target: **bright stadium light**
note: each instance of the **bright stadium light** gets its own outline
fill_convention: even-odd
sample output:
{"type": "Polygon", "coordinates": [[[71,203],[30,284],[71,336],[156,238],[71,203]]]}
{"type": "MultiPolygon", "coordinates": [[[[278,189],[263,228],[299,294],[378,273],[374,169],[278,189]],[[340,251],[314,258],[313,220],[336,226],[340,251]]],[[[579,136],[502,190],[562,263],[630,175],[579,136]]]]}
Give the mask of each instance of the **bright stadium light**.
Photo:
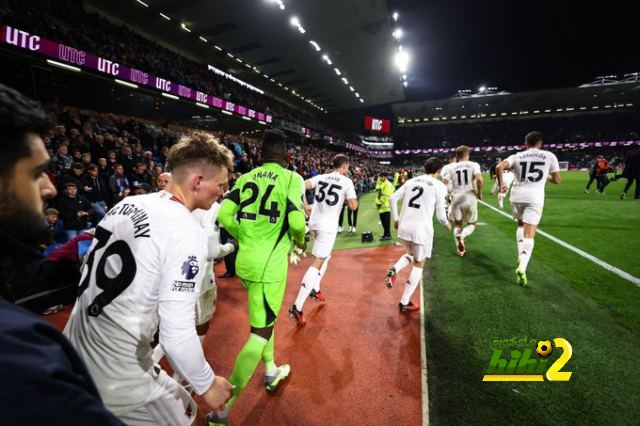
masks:
{"type": "MultiPolygon", "coordinates": [[[[319,45],[315,41],[311,40],[309,43],[317,50],[315,51],[321,51],[321,49],[319,45]]],[[[325,57],[327,56],[325,55],[324,55],[325,57]]]]}
{"type": "Polygon", "coordinates": [[[140,0],[137,0],[137,2],[148,8],[149,6],[148,4],[140,0]]]}
{"type": "Polygon", "coordinates": [[[298,18],[297,17],[293,17],[290,19],[290,23],[294,26],[298,27],[300,26],[300,22],[298,18]]]}
{"type": "Polygon", "coordinates": [[[191,30],[187,27],[186,26],[183,22],[181,25],[181,26],[183,29],[190,33],[191,33],[191,30]]]}
{"type": "Polygon", "coordinates": [[[401,39],[403,34],[402,30],[401,29],[397,29],[391,34],[397,39],[401,39]]]}
{"type": "Polygon", "coordinates": [[[395,63],[398,68],[402,73],[406,73],[410,60],[410,58],[407,52],[398,52],[395,57],[395,63]]]}
{"type": "Polygon", "coordinates": [[[394,21],[398,21],[399,14],[396,12],[394,12],[393,15],[393,19],[394,21]]]}
{"type": "Polygon", "coordinates": [[[169,21],[172,19],[170,17],[163,13],[159,13],[161,17],[169,21]]]}
{"type": "Polygon", "coordinates": [[[337,75],[341,75],[341,73],[339,69],[338,68],[334,68],[334,72],[335,71],[337,75]]]}

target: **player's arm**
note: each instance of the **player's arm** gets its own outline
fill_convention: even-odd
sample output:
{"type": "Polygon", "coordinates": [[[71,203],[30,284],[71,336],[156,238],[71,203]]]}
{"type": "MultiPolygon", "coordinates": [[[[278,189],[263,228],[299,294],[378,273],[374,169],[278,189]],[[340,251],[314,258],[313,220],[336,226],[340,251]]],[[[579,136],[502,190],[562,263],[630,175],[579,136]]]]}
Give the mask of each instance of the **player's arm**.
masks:
{"type": "Polygon", "coordinates": [[[442,187],[436,188],[436,203],[435,207],[437,219],[441,225],[445,226],[450,232],[452,229],[446,214],[446,200],[447,190],[445,185],[443,183],[442,187]]]}
{"type": "Polygon", "coordinates": [[[559,171],[551,173],[550,174],[548,180],[549,182],[559,185],[561,182],[561,176],[559,171]]]}
{"type": "Polygon", "coordinates": [[[483,177],[481,171],[480,166],[477,162],[473,165],[474,171],[473,169],[475,180],[476,178],[477,194],[476,193],[477,197],[480,201],[482,199],[483,181],[483,177]]]}
{"type": "Polygon", "coordinates": [[[158,312],[160,319],[160,343],[164,352],[172,367],[192,385],[196,393],[203,396],[205,402],[213,408],[217,408],[225,404],[231,396],[233,388],[226,379],[216,376],[205,359],[201,344],[195,329],[195,303],[199,290],[198,286],[205,262],[205,253],[193,249],[201,244],[201,234],[192,238],[177,238],[170,242],[171,251],[163,255],[160,283],[158,312]]]}
{"type": "Polygon", "coordinates": [[[353,211],[357,210],[358,206],[357,194],[354,186],[352,181],[350,180],[349,179],[347,189],[345,195],[345,197],[347,201],[348,208],[352,211],[353,211]]]}
{"type": "MultiPolygon", "coordinates": [[[[306,249],[305,237],[305,230],[304,197],[301,185],[296,184],[296,182],[292,182],[289,186],[287,200],[286,213],[288,218],[290,235],[297,246],[306,249]]],[[[297,173],[293,173],[293,180],[303,180],[297,173]]]]}
{"type": "Polygon", "coordinates": [[[509,160],[512,158],[510,157],[506,160],[505,160],[498,165],[496,167],[496,176],[498,181],[499,191],[503,193],[507,191],[507,189],[503,184],[503,170],[511,168],[511,164],[509,160]]]}
{"type": "Polygon", "coordinates": [[[404,198],[404,191],[405,185],[401,187],[396,191],[394,193],[390,198],[389,203],[390,201],[390,206],[393,222],[394,220],[394,227],[396,223],[397,225],[398,219],[398,212],[397,203],[399,200],[404,198]]]}
{"type": "Polygon", "coordinates": [[[236,215],[240,207],[240,192],[239,185],[236,185],[223,202],[218,215],[218,221],[229,233],[234,239],[238,240],[239,228],[239,224],[236,218],[236,215]]]}
{"type": "Polygon", "coordinates": [[[552,159],[550,169],[550,173],[548,179],[548,181],[554,184],[559,185],[561,182],[560,169],[557,157],[554,156],[552,159]]]}

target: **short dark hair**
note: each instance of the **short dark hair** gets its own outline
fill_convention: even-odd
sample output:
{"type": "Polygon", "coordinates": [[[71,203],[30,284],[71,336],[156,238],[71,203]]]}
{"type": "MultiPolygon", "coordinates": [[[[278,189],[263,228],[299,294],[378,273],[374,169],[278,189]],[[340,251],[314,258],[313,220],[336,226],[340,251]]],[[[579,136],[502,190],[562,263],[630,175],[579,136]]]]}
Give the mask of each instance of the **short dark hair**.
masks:
{"type": "Polygon", "coordinates": [[[285,135],[281,130],[275,129],[269,129],[263,133],[262,144],[262,155],[264,162],[269,162],[284,163],[284,157],[286,153],[285,135]]]}
{"type": "Polygon", "coordinates": [[[346,163],[349,163],[349,159],[346,155],[342,154],[338,154],[333,157],[333,166],[336,170],[337,169],[341,167],[346,163]]]}
{"type": "Polygon", "coordinates": [[[30,156],[31,152],[26,136],[30,133],[40,134],[49,130],[53,127],[53,123],[47,113],[41,108],[39,104],[13,89],[0,83],[0,128],[2,129],[3,147],[0,157],[0,179],[5,180],[14,172],[15,166],[20,159],[30,156]]]}
{"type": "Polygon", "coordinates": [[[426,160],[424,167],[426,175],[427,174],[433,174],[435,173],[443,167],[443,164],[442,160],[436,157],[432,157],[426,160]]]}
{"type": "Polygon", "coordinates": [[[541,141],[542,141],[542,135],[540,132],[534,131],[529,133],[525,136],[525,141],[527,145],[531,147],[536,145],[537,144],[541,141]]]}
{"type": "Polygon", "coordinates": [[[89,171],[90,171],[98,169],[98,166],[92,163],[91,163],[87,165],[86,170],[89,171]]]}
{"type": "Polygon", "coordinates": [[[72,169],[76,169],[77,170],[81,169],[84,170],[84,165],[82,163],[78,162],[73,162],[71,166],[72,169]]]}

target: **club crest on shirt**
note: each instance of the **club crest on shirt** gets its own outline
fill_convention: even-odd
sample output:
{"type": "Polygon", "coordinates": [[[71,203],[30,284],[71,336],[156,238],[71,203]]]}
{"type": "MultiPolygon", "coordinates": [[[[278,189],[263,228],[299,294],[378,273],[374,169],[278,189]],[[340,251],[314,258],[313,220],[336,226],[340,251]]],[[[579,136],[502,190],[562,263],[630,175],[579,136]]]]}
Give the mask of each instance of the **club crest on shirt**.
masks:
{"type": "Polygon", "coordinates": [[[196,256],[189,256],[187,260],[182,264],[181,270],[186,279],[192,279],[196,277],[199,271],[199,265],[196,256]]]}

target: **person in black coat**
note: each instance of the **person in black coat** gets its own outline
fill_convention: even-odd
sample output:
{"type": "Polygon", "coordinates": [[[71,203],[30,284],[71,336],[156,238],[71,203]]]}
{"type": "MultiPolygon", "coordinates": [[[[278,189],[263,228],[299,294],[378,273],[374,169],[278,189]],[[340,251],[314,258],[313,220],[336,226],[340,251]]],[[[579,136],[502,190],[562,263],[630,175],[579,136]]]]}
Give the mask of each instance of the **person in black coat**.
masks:
{"type": "Polygon", "coordinates": [[[625,163],[625,169],[623,173],[623,177],[627,178],[627,182],[622,193],[620,197],[623,201],[626,197],[626,194],[635,180],[636,184],[634,198],[636,200],[640,200],[640,150],[635,150],[629,154],[625,163]]]}
{"type": "Polygon", "coordinates": [[[89,227],[90,219],[95,212],[89,201],[84,197],[78,194],[77,186],[73,183],[66,183],[65,188],[66,195],[59,200],[58,208],[69,240],[77,236],[89,227]]]}
{"type": "Polygon", "coordinates": [[[3,154],[0,159],[0,269],[0,364],[2,371],[0,383],[0,425],[32,425],[46,423],[63,425],[124,425],[105,408],[95,385],[85,365],[67,339],[52,326],[35,315],[13,304],[13,286],[20,285],[16,278],[43,258],[37,247],[46,240],[48,231],[43,219],[43,200],[56,196],[56,190],[45,172],[49,158],[39,134],[48,131],[52,124],[39,105],[0,83],[0,126],[3,130],[3,154]]]}
{"type": "Polygon", "coordinates": [[[89,189],[86,195],[87,198],[95,212],[95,216],[96,222],[99,222],[105,215],[110,194],[106,182],[99,176],[99,168],[94,164],[89,164],[87,167],[87,172],[82,179],[82,184],[89,189]]]}

